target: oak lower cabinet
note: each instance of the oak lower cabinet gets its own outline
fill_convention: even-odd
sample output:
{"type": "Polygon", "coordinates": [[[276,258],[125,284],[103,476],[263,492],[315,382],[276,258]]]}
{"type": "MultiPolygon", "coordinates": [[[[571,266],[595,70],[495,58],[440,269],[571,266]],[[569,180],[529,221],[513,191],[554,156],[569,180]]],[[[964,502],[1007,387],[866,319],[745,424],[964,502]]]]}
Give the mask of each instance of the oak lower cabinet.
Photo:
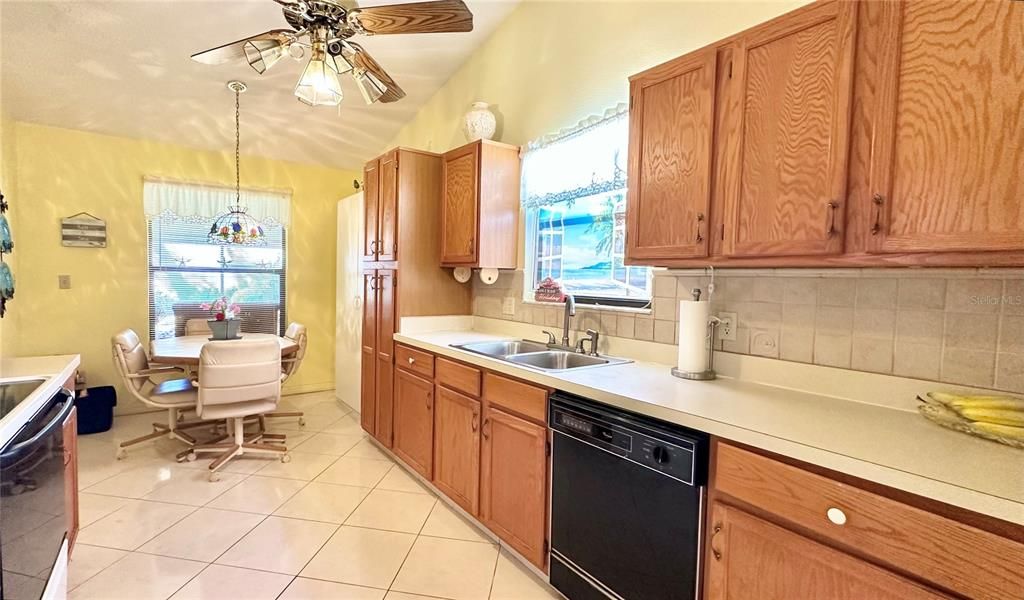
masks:
{"type": "Polygon", "coordinates": [[[547,536],[548,482],[547,427],[489,406],[484,409],[484,420],[482,430],[480,520],[513,548],[539,568],[547,570],[547,536]]]}
{"type": "Polygon", "coordinates": [[[715,503],[712,507],[712,520],[715,524],[710,539],[711,555],[706,572],[705,600],[749,599],[770,600],[812,599],[933,600],[948,597],[918,585],[906,579],[725,504],[715,503]]]}
{"type": "MultiPolygon", "coordinates": [[[[79,530],[80,524],[78,495],[79,491],[78,476],[77,408],[73,408],[62,427],[65,495],[65,506],[67,522],[67,537],[69,548],[69,554],[73,549],[79,530]]],[[[73,386],[66,389],[74,389],[73,386]]]]}
{"type": "Polygon", "coordinates": [[[431,479],[433,470],[434,416],[434,383],[399,367],[395,374],[393,425],[394,440],[392,451],[408,465],[425,478],[431,479]]]}
{"type": "Polygon", "coordinates": [[[433,484],[470,514],[478,515],[479,503],[481,439],[480,429],[482,408],[479,400],[437,384],[434,417],[434,455],[433,484]]]}
{"type": "Polygon", "coordinates": [[[715,441],[710,492],[712,508],[707,525],[709,536],[705,557],[708,600],[731,598],[846,598],[850,599],[945,598],[999,599],[1024,597],[1024,528],[944,507],[900,492],[721,441],[715,441]]]}
{"type": "Polygon", "coordinates": [[[395,330],[396,314],[397,277],[394,270],[381,269],[363,272],[364,297],[361,362],[361,403],[360,418],[362,427],[388,448],[392,446],[392,424],[394,349],[393,335],[395,330]]]}

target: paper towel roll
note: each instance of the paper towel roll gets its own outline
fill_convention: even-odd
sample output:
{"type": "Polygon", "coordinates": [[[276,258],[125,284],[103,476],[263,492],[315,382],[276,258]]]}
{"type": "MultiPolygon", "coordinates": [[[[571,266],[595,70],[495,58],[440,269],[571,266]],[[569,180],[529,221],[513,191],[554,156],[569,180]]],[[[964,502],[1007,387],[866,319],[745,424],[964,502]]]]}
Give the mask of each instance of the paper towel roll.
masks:
{"type": "Polygon", "coordinates": [[[708,343],[708,327],[711,316],[710,301],[704,301],[682,300],[679,304],[679,322],[677,367],[680,371],[694,373],[703,372],[708,369],[710,347],[708,343]]]}

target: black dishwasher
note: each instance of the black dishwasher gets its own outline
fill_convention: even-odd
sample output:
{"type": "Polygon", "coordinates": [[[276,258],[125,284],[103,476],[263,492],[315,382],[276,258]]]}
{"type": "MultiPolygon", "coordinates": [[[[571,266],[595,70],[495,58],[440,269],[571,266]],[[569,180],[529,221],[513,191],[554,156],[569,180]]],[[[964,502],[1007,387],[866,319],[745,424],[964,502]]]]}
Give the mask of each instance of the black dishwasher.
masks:
{"type": "Polygon", "coordinates": [[[553,433],[552,468],[551,556],[550,584],[571,600],[688,600],[698,597],[707,464],[707,435],[559,392],[552,396],[550,422],[553,433]]]}

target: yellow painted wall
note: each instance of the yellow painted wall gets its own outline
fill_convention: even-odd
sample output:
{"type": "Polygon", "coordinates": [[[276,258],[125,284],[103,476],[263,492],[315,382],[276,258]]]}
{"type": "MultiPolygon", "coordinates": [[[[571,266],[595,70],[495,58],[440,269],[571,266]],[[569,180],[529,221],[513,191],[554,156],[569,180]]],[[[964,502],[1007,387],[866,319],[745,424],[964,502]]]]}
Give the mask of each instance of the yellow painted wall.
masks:
{"type": "MultiPolygon", "coordinates": [[[[12,208],[6,215],[9,223],[14,231],[15,253],[3,256],[3,260],[8,263],[18,282],[20,274],[17,264],[22,248],[17,219],[20,210],[16,188],[16,152],[14,123],[0,114],[0,187],[12,208]]],[[[17,297],[8,306],[9,311],[0,321],[0,357],[12,355],[14,350],[14,340],[16,339],[17,297]]]]}
{"type": "MultiPolygon", "coordinates": [[[[148,337],[148,290],[146,229],[143,208],[143,176],[151,176],[234,185],[233,155],[144,141],[22,123],[14,126],[16,138],[19,221],[16,233],[19,256],[16,351],[18,355],[80,353],[91,385],[111,384],[117,380],[111,361],[110,336],[127,326],[148,337]],[[84,210],[108,221],[108,247],[104,249],[65,248],[60,245],[59,219],[84,210]],[[72,279],[72,290],[58,290],[57,274],[69,274],[72,279]]],[[[285,389],[292,392],[334,388],[336,202],[353,192],[352,181],[360,175],[355,172],[243,156],[242,179],[244,186],[292,190],[292,221],[288,239],[287,318],[309,326],[309,344],[304,364],[285,389]]],[[[124,413],[139,407],[126,402],[118,408],[124,413]]],[[[118,398],[128,399],[121,389],[118,398]]]]}
{"type": "Polygon", "coordinates": [[[628,99],[628,76],[716,41],[807,3],[807,0],[724,0],[651,2],[626,0],[603,2],[525,0],[401,131],[388,147],[400,144],[440,152],[462,145],[466,140],[461,131],[462,117],[473,101],[489,101],[498,118],[497,140],[518,145],[569,126],[628,99]]]}

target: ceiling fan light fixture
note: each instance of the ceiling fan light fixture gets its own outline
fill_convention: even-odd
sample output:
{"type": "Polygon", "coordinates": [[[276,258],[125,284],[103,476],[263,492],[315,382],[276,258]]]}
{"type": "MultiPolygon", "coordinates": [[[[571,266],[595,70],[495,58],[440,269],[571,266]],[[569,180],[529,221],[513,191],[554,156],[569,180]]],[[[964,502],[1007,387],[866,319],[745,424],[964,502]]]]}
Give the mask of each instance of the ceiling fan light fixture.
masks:
{"type": "Polygon", "coordinates": [[[243,49],[248,63],[257,73],[262,74],[276,63],[288,53],[289,45],[284,44],[277,40],[258,39],[248,41],[244,44],[243,49]]]}
{"type": "Polygon", "coordinates": [[[313,45],[312,56],[295,88],[294,93],[301,102],[311,106],[335,106],[341,103],[343,94],[338,76],[338,67],[333,57],[326,54],[322,44],[318,43],[313,45]]]}
{"type": "Polygon", "coordinates": [[[352,74],[365,102],[370,105],[378,101],[387,91],[387,86],[378,78],[372,73],[364,69],[356,69],[352,74]]]}

